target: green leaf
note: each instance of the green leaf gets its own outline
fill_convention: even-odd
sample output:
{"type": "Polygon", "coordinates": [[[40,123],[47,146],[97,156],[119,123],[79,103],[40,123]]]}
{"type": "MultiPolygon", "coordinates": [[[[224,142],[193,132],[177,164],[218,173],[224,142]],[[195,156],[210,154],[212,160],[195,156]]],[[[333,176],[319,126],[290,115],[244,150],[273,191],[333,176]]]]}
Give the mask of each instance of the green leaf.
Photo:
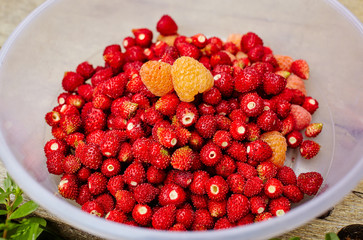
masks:
{"type": "Polygon", "coordinates": [[[12,205],[12,209],[16,209],[23,201],[23,199],[22,195],[17,195],[19,196],[16,196],[14,201],[12,205]]]}
{"type": "Polygon", "coordinates": [[[12,185],[12,180],[8,177],[6,178],[5,178],[3,183],[4,187],[5,192],[6,191],[10,191],[10,189],[12,185]]]}
{"type": "Polygon", "coordinates": [[[300,240],[302,238],[298,237],[293,237],[288,240],[300,240]]]}
{"type": "Polygon", "coordinates": [[[38,207],[38,205],[33,201],[28,201],[22,205],[11,214],[9,218],[11,221],[11,219],[15,219],[20,218],[26,216],[35,211],[38,207]]]}
{"type": "Polygon", "coordinates": [[[7,210],[0,210],[0,215],[5,215],[9,212],[7,210]]]}
{"type": "Polygon", "coordinates": [[[8,192],[3,192],[5,193],[1,193],[0,196],[0,204],[7,204],[6,198],[7,199],[10,195],[12,193],[8,192]]]}
{"type": "Polygon", "coordinates": [[[338,236],[336,236],[338,235],[332,232],[328,233],[325,235],[325,240],[340,240],[338,236]]]}

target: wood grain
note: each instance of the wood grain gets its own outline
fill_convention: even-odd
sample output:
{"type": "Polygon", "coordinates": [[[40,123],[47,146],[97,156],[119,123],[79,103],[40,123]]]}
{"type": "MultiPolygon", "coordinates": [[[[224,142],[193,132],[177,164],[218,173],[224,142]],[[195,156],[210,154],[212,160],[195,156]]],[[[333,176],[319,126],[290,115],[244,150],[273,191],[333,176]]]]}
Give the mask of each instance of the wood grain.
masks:
{"type": "MultiPolygon", "coordinates": [[[[302,226],[280,236],[281,239],[288,239],[294,236],[299,236],[303,239],[312,240],[319,239],[323,239],[326,232],[336,232],[343,227],[347,225],[358,223],[363,224],[363,179],[353,191],[348,194],[340,203],[335,206],[330,215],[323,219],[315,219],[302,226]]],[[[0,0],[0,48],[16,27],[27,15],[45,1],[43,0],[0,0]]],[[[37,210],[36,214],[47,219],[49,224],[60,232],[61,235],[66,239],[79,240],[88,239],[92,240],[101,239],[76,229],[67,225],[45,210],[41,208],[37,210]]],[[[341,3],[347,8],[363,23],[363,0],[340,0],[341,3]]],[[[6,170],[0,161],[0,179],[3,179],[6,174],[6,170]]]]}

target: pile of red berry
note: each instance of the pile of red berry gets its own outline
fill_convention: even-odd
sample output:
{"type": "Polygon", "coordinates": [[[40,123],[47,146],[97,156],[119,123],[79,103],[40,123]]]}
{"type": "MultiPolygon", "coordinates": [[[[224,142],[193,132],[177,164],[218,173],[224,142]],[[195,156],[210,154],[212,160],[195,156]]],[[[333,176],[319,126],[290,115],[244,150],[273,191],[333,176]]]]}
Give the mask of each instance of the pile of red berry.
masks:
{"type": "Polygon", "coordinates": [[[274,54],[255,33],[250,32],[243,35],[232,34],[225,43],[219,37],[208,37],[200,33],[190,37],[178,34],[178,27],[170,16],[165,15],[157,22],[158,39],[153,43],[153,32],[147,28],[132,29],[133,36],[125,37],[122,44],[124,52],[119,44],[107,46],[103,52],[104,66],[93,67],[89,62],[81,62],[74,71],[66,72],[62,81],[63,92],[58,97],[58,105],[44,116],[53,136],[44,146],[47,166],[49,173],[62,176],[57,189],[64,198],[72,199],[82,206],[82,210],[94,215],[125,224],[171,230],[196,230],[219,229],[248,224],[283,215],[290,210],[291,204],[301,201],[305,195],[316,195],[323,181],[322,176],[316,172],[299,173],[298,177],[291,168],[284,165],[287,148],[298,148],[304,160],[309,159],[319,153],[320,145],[311,139],[322,131],[322,123],[311,123],[311,115],[318,109],[318,102],[306,93],[304,81],[309,78],[309,67],[305,61],[274,54]],[[190,95],[190,89],[197,90],[196,94],[190,95]],[[182,80],[176,83],[175,75],[182,80]],[[181,101],[181,96],[191,101],[181,101]],[[304,140],[303,132],[310,139],[304,140]]]}

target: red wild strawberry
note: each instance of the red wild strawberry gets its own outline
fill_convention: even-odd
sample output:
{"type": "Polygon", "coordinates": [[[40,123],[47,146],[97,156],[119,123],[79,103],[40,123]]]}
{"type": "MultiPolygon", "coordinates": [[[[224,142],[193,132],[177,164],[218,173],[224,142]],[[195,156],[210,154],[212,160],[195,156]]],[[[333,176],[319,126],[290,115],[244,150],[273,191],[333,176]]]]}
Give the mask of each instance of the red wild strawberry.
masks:
{"type": "Polygon", "coordinates": [[[107,179],[102,173],[98,172],[93,172],[88,179],[88,186],[91,194],[94,195],[98,195],[104,192],[107,188],[107,179]]]}
{"type": "Polygon", "coordinates": [[[214,115],[216,111],[215,107],[209,104],[205,103],[202,103],[198,105],[198,109],[199,115],[214,115]]]}
{"type": "Polygon", "coordinates": [[[280,168],[279,167],[277,173],[276,178],[282,182],[284,186],[285,185],[296,185],[297,183],[297,178],[293,169],[289,167],[285,166],[284,166],[280,168]]]}
{"type": "Polygon", "coordinates": [[[260,129],[267,132],[277,130],[279,120],[277,114],[271,110],[267,110],[262,112],[262,114],[258,116],[257,120],[257,124],[260,129]]]}
{"type": "Polygon", "coordinates": [[[290,133],[295,129],[295,119],[293,115],[291,114],[288,115],[288,116],[281,121],[281,133],[285,136],[290,133]]]}
{"type": "Polygon", "coordinates": [[[304,193],[295,185],[287,185],[283,187],[283,195],[287,198],[293,203],[297,203],[301,201],[304,197],[304,193]]]}
{"type": "Polygon", "coordinates": [[[191,194],[190,197],[190,199],[194,208],[197,209],[206,209],[208,207],[208,203],[209,199],[207,195],[191,194]]]}
{"type": "Polygon", "coordinates": [[[210,63],[212,67],[213,68],[218,65],[232,65],[232,63],[231,59],[227,53],[223,51],[219,51],[219,52],[213,54],[210,58],[210,63]]]}
{"type": "Polygon", "coordinates": [[[192,130],[191,135],[189,139],[189,146],[195,151],[196,151],[200,150],[204,143],[204,139],[195,131],[193,131],[192,130]]]}
{"type": "Polygon", "coordinates": [[[135,199],[134,199],[133,195],[130,191],[124,190],[118,190],[115,195],[116,203],[116,209],[120,210],[126,213],[128,213],[132,211],[136,203],[135,199]]]}
{"type": "Polygon", "coordinates": [[[190,229],[191,226],[194,220],[194,211],[190,208],[183,207],[185,208],[181,208],[176,211],[176,220],[175,218],[176,223],[182,224],[184,225],[186,229],[190,229]]]}
{"type": "Polygon", "coordinates": [[[71,94],[73,95],[69,95],[66,99],[66,104],[72,105],[76,107],[77,109],[81,109],[85,103],[85,100],[80,96],[76,94],[71,94]]]}
{"type": "Polygon", "coordinates": [[[226,215],[226,211],[227,201],[225,200],[218,201],[214,200],[209,200],[208,203],[208,211],[209,211],[211,216],[215,218],[220,218],[226,215]]]}
{"type": "Polygon", "coordinates": [[[92,76],[91,81],[92,86],[95,87],[106,80],[109,79],[113,76],[113,72],[111,68],[103,68],[105,69],[101,69],[95,72],[96,73],[92,76]]]}
{"type": "Polygon", "coordinates": [[[236,141],[232,141],[231,145],[226,150],[227,154],[233,158],[237,161],[242,162],[246,162],[247,158],[247,155],[246,148],[243,143],[236,141]]]}
{"type": "Polygon", "coordinates": [[[81,163],[79,159],[75,156],[73,155],[69,155],[65,157],[62,162],[62,166],[63,170],[65,173],[69,173],[73,174],[77,172],[81,167],[81,163]]]}
{"type": "Polygon", "coordinates": [[[294,148],[296,148],[300,146],[303,141],[303,136],[301,132],[296,130],[293,130],[293,131],[286,135],[286,141],[289,147],[294,148]]]}
{"type": "Polygon", "coordinates": [[[52,127],[58,125],[59,122],[61,118],[60,113],[56,111],[50,111],[52,112],[48,112],[45,116],[45,120],[48,125],[52,127]]]}
{"type": "Polygon", "coordinates": [[[57,101],[60,106],[66,103],[66,99],[72,94],[68,92],[62,92],[62,93],[58,95],[57,100],[57,101]]]}
{"type": "Polygon", "coordinates": [[[124,56],[120,48],[119,51],[106,51],[106,49],[103,55],[103,58],[106,64],[112,68],[117,70],[121,68],[124,62],[124,56]]]}
{"type": "Polygon", "coordinates": [[[145,181],[146,175],[145,170],[143,166],[140,162],[135,161],[128,166],[124,172],[123,176],[125,183],[133,187],[137,186],[137,185],[142,183],[145,181]]]}
{"type": "Polygon", "coordinates": [[[110,130],[106,131],[99,146],[100,149],[103,155],[107,157],[115,157],[118,153],[120,148],[121,140],[116,133],[115,130],[110,130]]]}
{"type": "Polygon", "coordinates": [[[193,175],[193,179],[192,182],[189,187],[191,192],[195,194],[201,195],[206,193],[205,186],[206,181],[210,178],[209,174],[205,171],[199,170],[201,171],[195,171],[193,175]]]}
{"type": "Polygon", "coordinates": [[[277,115],[281,118],[285,118],[289,115],[291,107],[291,104],[287,101],[283,100],[276,102],[276,111],[277,115]]]}
{"type": "Polygon", "coordinates": [[[84,79],[89,79],[94,73],[94,67],[88,62],[87,61],[80,63],[76,68],[76,72],[81,75],[84,79]]]}
{"type": "Polygon", "coordinates": [[[120,148],[118,156],[118,160],[121,162],[130,162],[132,159],[133,158],[132,153],[132,145],[130,143],[126,142],[122,142],[120,146],[120,148]]]}
{"type": "Polygon", "coordinates": [[[187,146],[186,146],[176,149],[172,155],[171,160],[171,165],[172,165],[174,169],[182,170],[186,171],[190,169],[192,166],[194,156],[193,155],[193,150],[187,146]]]}
{"type": "Polygon", "coordinates": [[[173,183],[168,183],[170,184],[166,184],[160,189],[160,193],[158,198],[159,202],[159,204],[163,206],[172,204],[177,206],[180,205],[185,202],[186,198],[186,194],[183,188],[173,183]]]}
{"type": "Polygon", "coordinates": [[[78,185],[77,178],[75,175],[71,174],[64,174],[61,179],[58,185],[58,192],[65,198],[71,199],[75,199],[78,197],[79,189],[78,185]]]}
{"type": "Polygon", "coordinates": [[[120,116],[116,116],[112,114],[110,114],[107,119],[107,125],[108,129],[112,130],[116,130],[117,129],[122,130],[126,129],[127,120],[120,116]]]}
{"type": "Polygon", "coordinates": [[[93,200],[91,200],[82,205],[82,210],[89,213],[90,214],[95,216],[102,217],[104,216],[104,211],[102,207],[97,201],[93,200]]]}
{"type": "Polygon", "coordinates": [[[264,184],[263,186],[263,181],[258,177],[257,176],[255,177],[248,178],[245,184],[244,188],[244,192],[243,192],[245,196],[250,197],[257,195],[262,191],[264,184]]]}
{"type": "Polygon", "coordinates": [[[175,170],[174,176],[173,178],[175,183],[183,188],[187,188],[189,186],[193,179],[193,173],[189,171],[183,171],[177,170],[176,172],[175,170]]]}
{"type": "Polygon", "coordinates": [[[229,185],[229,190],[233,193],[240,193],[242,194],[244,189],[245,179],[242,175],[237,173],[232,173],[234,174],[229,175],[227,179],[228,187],[229,185]]]}
{"type": "Polygon", "coordinates": [[[156,28],[157,30],[161,35],[168,36],[172,35],[177,34],[178,27],[174,20],[168,15],[163,15],[159,20],[157,23],[156,28]]]}
{"type": "Polygon", "coordinates": [[[256,167],[258,174],[258,176],[264,181],[268,180],[276,176],[277,174],[277,167],[271,162],[269,161],[265,161],[261,163],[256,167]]]}
{"type": "Polygon", "coordinates": [[[252,32],[248,32],[242,36],[241,43],[241,47],[242,51],[246,53],[251,49],[256,46],[261,45],[263,45],[263,40],[256,34],[252,32]]]}
{"type": "Polygon", "coordinates": [[[250,160],[255,161],[262,162],[268,159],[272,156],[272,150],[270,146],[265,142],[261,140],[255,140],[255,141],[248,143],[247,142],[246,149],[247,155],[250,160]]]}
{"type": "Polygon", "coordinates": [[[269,95],[276,95],[282,92],[282,90],[286,87],[287,81],[286,83],[286,79],[281,76],[271,72],[268,72],[264,74],[263,79],[263,88],[265,93],[269,95]]]}
{"type": "Polygon", "coordinates": [[[82,119],[82,121],[86,134],[88,134],[96,130],[102,130],[106,125],[106,115],[102,110],[98,109],[92,107],[92,108],[87,111],[82,119]]]}
{"type": "Polygon", "coordinates": [[[306,127],[305,131],[305,135],[308,137],[315,137],[320,134],[321,130],[322,132],[323,124],[321,123],[314,123],[310,124],[310,125],[306,127]]]}
{"type": "Polygon", "coordinates": [[[115,99],[122,96],[124,92],[126,85],[128,81],[127,75],[125,73],[121,73],[116,76],[109,79],[101,83],[96,87],[95,92],[97,92],[105,95],[113,99],[115,99]]]}
{"type": "Polygon", "coordinates": [[[130,36],[126,37],[125,37],[122,42],[122,46],[126,49],[128,48],[136,45],[136,41],[135,38],[134,38],[130,36]]]}
{"type": "Polygon", "coordinates": [[[176,146],[179,147],[181,147],[187,145],[191,137],[191,132],[185,128],[181,127],[178,127],[174,129],[174,130],[176,134],[177,142],[176,146]]]}
{"type": "Polygon", "coordinates": [[[206,56],[210,56],[222,50],[223,46],[223,42],[220,38],[216,37],[211,37],[207,39],[207,45],[203,48],[203,52],[206,56]]]}
{"type": "Polygon", "coordinates": [[[308,63],[304,60],[303,59],[299,59],[294,61],[293,61],[291,65],[291,69],[290,69],[292,73],[293,73],[299,77],[303,79],[308,79],[309,77],[309,67],[308,63]]]}
{"type": "Polygon", "coordinates": [[[276,217],[282,216],[289,211],[290,211],[291,205],[289,200],[285,197],[282,196],[277,198],[269,200],[269,212],[274,216],[278,216],[276,217]]]}
{"type": "Polygon", "coordinates": [[[194,222],[193,222],[192,226],[192,230],[197,231],[201,231],[205,230],[212,229],[214,225],[214,221],[212,217],[207,209],[197,209],[195,212],[194,222]]]}
{"type": "Polygon", "coordinates": [[[198,111],[194,104],[185,102],[180,102],[178,106],[177,105],[176,114],[177,118],[182,125],[182,126],[187,127],[189,127],[196,123],[198,118],[198,111]]]}
{"type": "Polygon", "coordinates": [[[225,199],[226,195],[228,192],[228,185],[226,181],[220,176],[215,176],[211,178],[207,180],[207,181],[205,184],[205,188],[206,192],[211,200],[215,200],[219,201],[225,199]]]}
{"type": "Polygon", "coordinates": [[[218,115],[222,115],[226,116],[227,115],[232,111],[229,104],[229,101],[226,100],[222,100],[216,107],[216,111],[218,115]]]}
{"type": "Polygon", "coordinates": [[[150,46],[152,41],[153,35],[152,31],[146,28],[140,28],[138,29],[133,29],[132,31],[133,35],[134,33],[136,45],[140,46],[145,48],[150,46]]]}
{"type": "Polygon", "coordinates": [[[236,55],[239,50],[239,49],[236,45],[236,44],[230,41],[228,41],[224,43],[223,48],[226,51],[234,55],[236,55]]]}
{"type": "Polygon", "coordinates": [[[222,96],[220,92],[216,87],[212,87],[211,89],[207,91],[202,93],[203,101],[208,104],[212,105],[216,105],[220,103],[222,99],[222,96]]]}
{"type": "Polygon", "coordinates": [[[132,102],[131,100],[126,97],[121,97],[123,98],[119,98],[113,101],[111,107],[111,113],[115,115],[116,116],[120,116],[124,118],[124,119],[128,119],[133,116],[136,112],[138,106],[137,104],[132,102]]]}
{"type": "Polygon", "coordinates": [[[246,115],[243,110],[238,108],[238,109],[231,110],[233,111],[229,114],[229,118],[233,121],[234,121],[238,120],[243,122],[248,123],[249,119],[246,115]]]}
{"type": "Polygon", "coordinates": [[[136,117],[129,119],[126,126],[126,132],[127,136],[130,140],[134,141],[137,139],[145,136],[145,134],[142,123],[140,119],[136,117]]]}
{"type": "Polygon", "coordinates": [[[306,109],[310,114],[312,114],[319,108],[319,104],[317,100],[309,96],[308,96],[304,98],[304,103],[303,101],[302,107],[306,109]]]}
{"type": "Polygon", "coordinates": [[[266,202],[264,198],[260,196],[254,196],[249,199],[251,206],[251,212],[254,214],[260,214],[264,212],[267,206],[266,202]]]}
{"type": "Polygon", "coordinates": [[[199,59],[201,55],[201,51],[195,46],[189,43],[181,43],[177,45],[176,46],[178,51],[180,55],[181,56],[185,56],[193,58],[197,60],[199,59]]]}
{"type": "Polygon", "coordinates": [[[305,140],[301,143],[300,148],[300,153],[302,157],[306,159],[310,159],[317,155],[320,150],[320,145],[314,141],[310,140],[305,140]]]}
{"type": "Polygon", "coordinates": [[[199,33],[195,35],[194,34],[191,38],[192,42],[192,44],[201,49],[205,47],[207,43],[207,37],[203,34],[199,33]]]}
{"type": "MultiPolygon", "coordinates": [[[[98,146],[92,143],[88,144],[86,144],[79,150],[80,152],[78,156],[77,153],[76,151],[76,157],[77,155],[84,166],[88,167],[88,168],[96,170],[97,169],[101,166],[102,162],[102,154],[98,146]]],[[[78,150],[79,146],[77,149],[78,150]]]]}
{"type": "Polygon", "coordinates": [[[52,154],[56,152],[63,154],[65,154],[67,149],[67,147],[64,141],[57,139],[51,139],[45,144],[44,148],[45,156],[48,157],[52,154]]]}
{"type": "Polygon", "coordinates": [[[136,161],[142,162],[149,163],[151,159],[150,158],[150,152],[149,154],[150,148],[150,140],[144,137],[136,139],[132,145],[132,154],[136,161]]]}
{"type": "Polygon", "coordinates": [[[283,184],[279,180],[275,178],[270,178],[272,179],[267,180],[264,186],[264,192],[267,197],[272,198],[276,198],[280,196],[283,192],[283,184]]]}
{"type": "Polygon", "coordinates": [[[272,218],[274,216],[269,212],[264,212],[260,214],[257,214],[254,220],[254,222],[260,222],[268,220],[272,218]]]}
{"type": "Polygon", "coordinates": [[[250,210],[250,203],[247,197],[241,194],[233,194],[228,198],[227,203],[227,217],[230,222],[235,222],[237,221],[246,215],[247,215],[250,210]]]}
{"type": "Polygon", "coordinates": [[[112,99],[109,97],[103,94],[97,94],[92,100],[93,107],[98,109],[105,110],[109,109],[110,108],[112,103],[112,99]]]}
{"type": "Polygon", "coordinates": [[[255,69],[251,68],[245,68],[239,74],[234,77],[235,90],[242,93],[250,92],[256,90],[262,83],[262,79],[260,75],[255,69]]]}
{"type": "Polygon", "coordinates": [[[155,198],[159,193],[159,189],[153,186],[152,184],[148,183],[143,183],[135,187],[133,193],[134,193],[134,197],[137,202],[141,204],[145,204],[150,202],[155,199],[155,198]]]}
{"type": "Polygon", "coordinates": [[[214,75],[214,87],[216,87],[220,92],[223,98],[224,97],[229,97],[232,95],[234,88],[234,80],[231,74],[230,73],[222,72],[221,72],[214,75]]]}
{"type": "Polygon", "coordinates": [[[259,138],[261,134],[261,130],[256,123],[252,122],[248,123],[247,125],[246,140],[250,141],[254,141],[258,139],[259,138]]]}
{"type": "Polygon", "coordinates": [[[258,45],[250,49],[247,53],[249,60],[253,63],[257,62],[261,62],[264,55],[264,47],[260,45],[258,45]]]}
{"type": "Polygon", "coordinates": [[[82,122],[81,118],[79,114],[64,114],[66,115],[62,115],[60,121],[59,120],[59,125],[61,128],[67,135],[75,132],[78,131],[82,124],[82,122]]]}
{"type": "Polygon", "coordinates": [[[159,169],[154,166],[149,166],[146,173],[147,179],[147,181],[152,184],[159,184],[163,182],[166,176],[166,174],[164,170],[159,169]]]}
{"type": "Polygon", "coordinates": [[[115,203],[113,197],[109,194],[107,192],[96,197],[95,200],[98,204],[99,203],[104,210],[104,212],[108,213],[110,211],[114,209],[115,205],[115,203]]]}
{"type": "Polygon", "coordinates": [[[232,137],[230,133],[227,131],[221,130],[217,130],[213,137],[213,142],[219,147],[223,149],[225,149],[229,147],[232,141],[232,137]]]}
{"type": "Polygon", "coordinates": [[[180,102],[179,98],[178,97],[175,93],[169,93],[159,98],[155,104],[155,109],[164,115],[168,116],[172,116],[175,115],[176,111],[177,108],[180,102]]]}
{"type": "Polygon", "coordinates": [[[246,136],[247,131],[247,127],[246,123],[240,120],[233,120],[230,126],[229,132],[233,138],[234,139],[240,141],[244,140],[246,136]]]}
{"type": "Polygon", "coordinates": [[[120,190],[122,190],[124,186],[124,183],[122,175],[117,175],[110,178],[107,183],[107,190],[114,196],[115,196],[117,191],[120,190]]]}
{"type": "Polygon", "coordinates": [[[150,125],[153,125],[160,120],[164,119],[163,118],[163,115],[153,107],[151,107],[149,108],[144,110],[142,117],[143,122],[144,122],[150,125]]]}
{"type": "Polygon", "coordinates": [[[297,180],[297,185],[302,192],[310,196],[315,195],[316,195],[322,184],[323,180],[323,178],[321,174],[317,172],[308,172],[299,174],[297,180]]]}
{"type": "Polygon", "coordinates": [[[155,141],[151,141],[149,149],[150,149],[150,152],[145,152],[145,154],[149,154],[150,156],[150,161],[151,165],[159,169],[163,169],[167,168],[170,164],[171,160],[171,157],[168,151],[159,143],[155,141]]]}
{"type": "Polygon", "coordinates": [[[167,148],[171,148],[175,146],[177,143],[177,136],[175,132],[172,128],[165,128],[161,127],[157,129],[157,141],[162,145],[167,148]]]}
{"type": "Polygon", "coordinates": [[[253,223],[254,221],[255,215],[251,213],[249,213],[237,221],[236,225],[239,226],[241,226],[253,223]]]}
{"type": "Polygon", "coordinates": [[[241,108],[245,113],[248,117],[254,117],[258,116],[262,113],[264,105],[264,103],[262,99],[257,93],[253,92],[252,93],[248,93],[242,97],[240,104],[241,104],[241,108]]]}
{"type": "Polygon", "coordinates": [[[200,152],[200,159],[204,165],[205,164],[207,166],[213,166],[217,164],[222,158],[222,152],[220,148],[215,144],[213,142],[209,142],[203,146],[200,152]]]}
{"type": "Polygon", "coordinates": [[[140,46],[137,45],[127,48],[124,54],[126,62],[133,62],[137,61],[144,62],[146,59],[146,57],[144,53],[144,49],[140,46]]]}
{"type": "Polygon", "coordinates": [[[87,184],[85,184],[79,187],[79,192],[77,198],[75,199],[78,204],[81,205],[82,205],[89,201],[93,199],[93,197],[88,188],[87,184]]]}
{"type": "Polygon", "coordinates": [[[215,168],[217,174],[223,177],[227,178],[230,174],[234,173],[236,169],[236,165],[234,160],[230,157],[228,155],[224,155],[221,160],[217,164],[215,168]]]}
{"type": "Polygon", "coordinates": [[[152,217],[152,225],[154,229],[165,230],[169,229],[174,223],[175,222],[176,208],[174,205],[168,205],[160,208],[156,211],[155,212],[152,217]]]}
{"type": "Polygon", "coordinates": [[[117,210],[113,210],[109,211],[105,216],[105,219],[111,221],[121,223],[125,223],[127,221],[127,217],[124,212],[117,210]]]}
{"type": "Polygon", "coordinates": [[[62,80],[62,86],[64,90],[70,92],[74,92],[77,88],[79,86],[83,84],[84,82],[84,78],[79,74],[75,72],[69,71],[67,73],[66,71],[62,80]]]}
{"type": "Polygon", "coordinates": [[[133,95],[131,101],[137,104],[138,104],[138,108],[141,109],[146,109],[150,107],[150,103],[149,99],[143,94],[141,93],[137,93],[133,95]]]}
{"type": "Polygon", "coordinates": [[[77,177],[79,181],[83,182],[87,181],[88,177],[91,175],[91,170],[89,168],[85,167],[81,167],[78,171],[77,173],[77,177]]]}
{"type": "Polygon", "coordinates": [[[132,212],[132,216],[135,221],[139,224],[143,226],[148,225],[151,221],[153,213],[152,210],[149,205],[143,204],[136,204],[132,212]]]}
{"type": "Polygon", "coordinates": [[[111,177],[117,175],[120,171],[121,167],[120,163],[117,159],[113,158],[109,158],[109,159],[104,160],[101,166],[101,173],[105,175],[107,177],[111,177]]]}
{"type": "Polygon", "coordinates": [[[166,42],[162,41],[158,40],[160,41],[155,42],[157,43],[151,45],[151,48],[157,57],[162,57],[165,53],[166,49],[168,48],[168,44],[166,42]]]}
{"type": "Polygon", "coordinates": [[[197,121],[195,125],[195,128],[198,132],[203,138],[210,138],[215,134],[217,126],[215,117],[211,115],[202,115],[197,121]]]}

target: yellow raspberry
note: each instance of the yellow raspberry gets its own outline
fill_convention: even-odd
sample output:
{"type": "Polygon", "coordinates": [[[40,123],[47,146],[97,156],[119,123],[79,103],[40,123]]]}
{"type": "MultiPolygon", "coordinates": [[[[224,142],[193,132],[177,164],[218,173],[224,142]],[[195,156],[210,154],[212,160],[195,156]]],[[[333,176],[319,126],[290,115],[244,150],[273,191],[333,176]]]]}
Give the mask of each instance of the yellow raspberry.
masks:
{"type": "Polygon", "coordinates": [[[287,83],[286,88],[293,89],[297,89],[301,91],[306,97],[307,93],[305,86],[304,80],[303,80],[299,77],[297,75],[291,74],[287,79],[287,83]]]}
{"type": "Polygon", "coordinates": [[[280,132],[276,131],[271,131],[269,132],[263,133],[260,137],[260,139],[266,142],[271,148],[273,153],[271,158],[268,160],[273,163],[278,167],[282,167],[284,164],[286,156],[287,147],[287,143],[285,138],[280,132]]]}
{"type": "Polygon", "coordinates": [[[214,81],[213,77],[211,73],[203,64],[191,57],[182,56],[176,60],[172,66],[171,72],[174,88],[180,100],[186,102],[191,102],[194,100],[194,96],[198,94],[209,90],[213,87],[214,81]]]}
{"type": "Polygon", "coordinates": [[[293,61],[293,60],[290,56],[278,55],[274,55],[275,59],[276,59],[279,66],[279,70],[290,71],[291,65],[293,61]]]}
{"type": "Polygon", "coordinates": [[[140,76],[142,81],[150,92],[159,97],[166,95],[169,92],[173,90],[173,84],[171,76],[171,65],[167,63],[159,61],[148,61],[143,64],[140,70],[140,76]]]}

